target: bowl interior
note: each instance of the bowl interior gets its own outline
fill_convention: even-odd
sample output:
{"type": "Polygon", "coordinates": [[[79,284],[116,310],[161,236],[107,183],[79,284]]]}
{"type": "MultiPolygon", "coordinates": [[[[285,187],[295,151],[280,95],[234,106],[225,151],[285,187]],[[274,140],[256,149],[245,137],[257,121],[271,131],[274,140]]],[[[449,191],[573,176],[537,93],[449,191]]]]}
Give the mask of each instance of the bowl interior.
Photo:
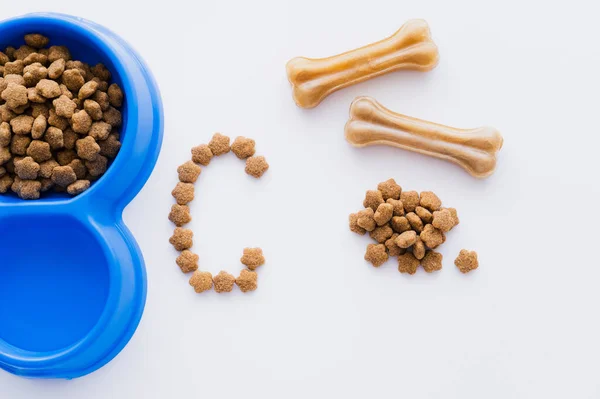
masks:
{"type": "Polygon", "coordinates": [[[77,220],[69,216],[43,215],[30,215],[8,216],[0,219],[0,243],[3,250],[0,266],[0,339],[20,349],[38,352],[58,350],[74,344],[86,335],[99,320],[107,301],[109,289],[109,270],[106,257],[100,244],[87,227],[77,220]]]}
{"type": "MultiPolygon", "coordinates": [[[[125,91],[125,100],[121,110],[124,124],[118,129],[121,136],[120,140],[123,144],[127,127],[127,97],[126,87],[123,83],[123,77],[119,75],[119,70],[115,64],[119,62],[115,55],[100,47],[96,42],[97,38],[92,31],[77,25],[69,24],[64,21],[51,19],[36,19],[35,24],[23,23],[17,19],[4,23],[0,23],[0,51],[4,51],[7,46],[12,46],[16,48],[24,44],[23,36],[28,33],[41,33],[50,39],[49,46],[56,45],[64,45],[68,47],[74,60],[86,62],[92,66],[98,63],[103,63],[110,71],[112,76],[109,83],[115,82],[125,91]]],[[[44,193],[40,201],[48,202],[65,200],[72,197],[65,193],[44,193]]],[[[9,194],[0,195],[0,203],[22,202],[13,192],[9,194]]],[[[105,174],[97,181],[91,183],[94,185],[103,179],[105,174]]],[[[111,164],[115,160],[110,160],[109,168],[111,164]]]]}

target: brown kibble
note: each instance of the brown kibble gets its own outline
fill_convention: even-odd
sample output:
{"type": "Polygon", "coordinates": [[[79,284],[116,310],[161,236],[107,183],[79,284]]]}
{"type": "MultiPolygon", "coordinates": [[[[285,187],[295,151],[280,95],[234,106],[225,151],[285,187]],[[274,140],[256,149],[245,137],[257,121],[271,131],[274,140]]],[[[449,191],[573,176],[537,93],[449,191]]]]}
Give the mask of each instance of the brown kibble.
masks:
{"type": "Polygon", "coordinates": [[[66,61],[70,61],[71,57],[70,53],[67,47],[63,46],[51,46],[48,50],[48,59],[51,63],[61,58],[65,60],[66,61]]]}
{"type": "Polygon", "coordinates": [[[478,257],[476,251],[469,251],[465,249],[462,249],[459,254],[454,263],[459,269],[463,273],[467,273],[478,268],[478,257]]]}
{"type": "Polygon", "coordinates": [[[451,214],[454,220],[454,226],[458,225],[460,222],[460,220],[458,216],[457,211],[455,208],[446,208],[451,214]]]}
{"type": "Polygon", "coordinates": [[[395,181],[392,177],[386,181],[379,183],[377,189],[382,192],[383,199],[387,201],[389,199],[398,200],[400,197],[402,189],[395,181]]]}
{"type": "Polygon", "coordinates": [[[4,194],[4,193],[8,192],[14,181],[12,177],[8,175],[3,175],[5,176],[0,177],[0,194],[4,194]]]}
{"type": "Polygon", "coordinates": [[[354,213],[349,215],[349,227],[351,231],[356,233],[360,235],[364,235],[366,232],[366,230],[358,225],[358,213],[354,213]]]}
{"type": "Polygon", "coordinates": [[[88,98],[94,94],[98,88],[98,83],[94,81],[88,81],[81,87],[78,93],[78,97],[81,101],[88,98]]]}
{"type": "Polygon", "coordinates": [[[24,37],[25,43],[29,46],[36,49],[40,49],[47,46],[49,42],[49,39],[45,36],[35,33],[31,33],[33,34],[26,34],[24,37]]]}
{"type": "Polygon", "coordinates": [[[366,208],[366,209],[359,211],[357,215],[358,217],[357,221],[357,225],[362,228],[369,232],[373,231],[376,227],[376,223],[374,219],[374,212],[372,208],[366,208]]]}
{"type": "Polygon", "coordinates": [[[391,204],[393,207],[393,216],[404,216],[405,213],[404,208],[402,201],[390,198],[386,200],[386,203],[391,204]]]}
{"type": "Polygon", "coordinates": [[[41,184],[41,188],[40,189],[41,193],[47,192],[55,186],[51,179],[47,179],[43,178],[39,180],[41,184]]]}
{"type": "Polygon", "coordinates": [[[403,203],[405,212],[414,212],[414,211],[419,204],[419,194],[415,191],[403,191],[401,194],[400,199],[403,203]]]}
{"type": "Polygon", "coordinates": [[[261,248],[244,248],[243,255],[240,260],[242,264],[244,264],[249,270],[254,270],[265,263],[265,259],[261,248]]]}
{"type": "Polygon", "coordinates": [[[118,134],[110,134],[107,139],[97,143],[100,147],[100,154],[112,159],[116,157],[121,147],[121,143],[118,139],[118,134]]]}
{"type": "Polygon", "coordinates": [[[47,79],[42,79],[36,84],[36,89],[40,95],[46,98],[50,99],[58,97],[62,94],[59,84],[55,81],[47,79]]]}
{"type": "Polygon", "coordinates": [[[49,125],[57,128],[61,130],[64,130],[69,127],[69,121],[65,118],[58,116],[53,108],[52,107],[49,111],[49,116],[47,120],[49,125]]]}
{"type": "Polygon", "coordinates": [[[4,66],[4,76],[11,75],[11,74],[20,75],[23,73],[25,65],[23,61],[24,60],[16,60],[12,62],[7,62],[4,66]]]}
{"type": "Polygon", "coordinates": [[[196,293],[201,293],[207,291],[211,289],[213,284],[212,278],[212,274],[209,272],[204,272],[196,270],[190,279],[189,282],[190,285],[193,286],[196,293]]]}
{"type": "Polygon", "coordinates": [[[27,45],[23,45],[21,46],[15,50],[13,55],[16,60],[22,60],[24,59],[31,54],[35,52],[35,49],[27,45]]]}
{"type": "Polygon", "coordinates": [[[413,247],[412,251],[415,258],[420,260],[424,258],[426,252],[426,248],[424,244],[421,239],[417,237],[416,241],[413,245],[413,247]]]}
{"type": "Polygon", "coordinates": [[[399,256],[398,257],[398,269],[400,273],[407,273],[411,275],[415,274],[419,265],[419,260],[415,258],[411,252],[407,252],[399,256]]]}
{"type": "Polygon", "coordinates": [[[191,152],[192,154],[192,161],[200,164],[206,167],[210,162],[213,156],[212,152],[208,145],[204,144],[200,145],[192,148],[191,152]]]}
{"type": "Polygon", "coordinates": [[[179,267],[183,273],[187,273],[195,271],[198,269],[198,264],[199,256],[191,251],[189,250],[183,250],[176,260],[176,263],[179,267]]]}
{"type": "MultiPolygon", "coordinates": [[[[107,139],[112,130],[112,126],[105,122],[102,121],[98,122],[93,122],[89,131],[88,135],[92,137],[98,142],[107,139]]],[[[84,110],[79,112],[85,112],[84,110]]]]}
{"type": "Polygon", "coordinates": [[[92,97],[93,100],[98,103],[101,108],[102,111],[107,111],[110,106],[109,99],[107,94],[101,91],[96,91],[92,97]]]}
{"type": "Polygon", "coordinates": [[[193,233],[191,230],[182,228],[180,227],[176,227],[172,236],[169,241],[173,245],[176,250],[181,251],[191,248],[193,244],[193,233]]]}
{"type": "Polygon", "coordinates": [[[76,141],[76,147],[77,155],[81,158],[85,160],[92,161],[97,157],[100,151],[100,147],[92,137],[88,136],[84,138],[76,141]]]}
{"type": "Polygon", "coordinates": [[[47,104],[37,103],[33,103],[35,104],[30,104],[31,114],[32,117],[36,118],[41,115],[45,117],[46,119],[48,118],[50,114],[49,112],[49,108],[47,104]]]}
{"type": "Polygon", "coordinates": [[[385,263],[389,258],[386,250],[386,246],[382,244],[368,244],[366,252],[364,258],[367,261],[371,263],[374,267],[378,267],[385,263]]]}
{"type": "Polygon", "coordinates": [[[84,109],[90,116],[94,121],[98,121],[102,120],[103,114],[102,110],[100,106],[96,101],[88,99],[86,99],[83,103],[83,107],[84,109]]]}
{"type": "Polygon", "coordinates": [[[381,203],[378,207],[374,215],[374,219],[378,226],[382,226],[388,223],[392,219],[393,213],[393,204],[381,203]]]}
{"type": "Polygon", "coordinates": [[[23,78],[25,82],[26,87],[30,88],[36,86],[39,81],[47,77],[47,69],[38,62],[35,62],[31,64],[24,67],[23,72],[23,78]]]}
{"type": "Polygon", "coordinates": [[[55,168],[59,166],[60,166],[58,162],[53,159],[48,160],[48,161],[40,163],[40,167],[39,176],[45,179],[49,179],[52,177],[52,173],[54,169],[55,168]]]}
{"type": "Polygon", "coordinates": [[[84,134],[89,132],[92,125],[92,120],[85,110],[81,110],[74,113],[71,119],[71,124],[73,131],[80,134],[84,134]]]}
{"type": "Polygon", "coordinates": [[[61,58],[60,59],[53,61],[48,68],[48,77],[55,80],[59,78],[63,73],[65,69],[65,60],[61,58]]]}
{"type": "Polygon", "coordinates": [[[32,125],[31,134],[32,138],[37,140],[38,139],[42,138],[46,130],[47,126],[47,121],[45,116],[43,115],[38,115],[34,120],[33,124],[32,125]]]}
{"type": "Polygon", "coordinates": [[[383,243],[393,235],[393,231],[391,227],[388,225],[383,225],[385,226],[378,227],[369,233],[371,238],[373,239],[379,243],[383,243]]]}
{"type": "Polygon", "coordinates": [[[109,100],[109,103],[114,107],[121,107],[123,103],[123,93],[120,87],[115,83],[112,83],[108,88],[107,92],[109,100]]]}
{"type": "Polygon", "coordinates": [[[409,230],[411,231],[406,231],[400,234],[399,235],[396,240],[396,244],[401,248],[405,248],[404,249],[408,248],[417,242],[417,235],[415,231],[409,230]]]}
{"type": "Polygon", "coordinates": [[[425,191],[420,193],[420,205],[425,208],[432,212],[439,210],[441,206],[442,202],[437,195],[430,191],[425,191]]]}
{"type": "Polygon", "coordinates": [[[0,105],[0,119],[4,122],[10,122],[16,115],[13,111],[8,108],[6,104],[2,104],[4,105],[0,105]]]}
{"type": "Polygon", "coordinates": [[[16,175],[20,178],[24,180],[33,180],[37,179],[40,168],[40,165],[31,157],[26,157],[21,160],[17,161],[14,163],[16,175]]]}
{"type": "Polygon", "coordinates": [[[108,159],[102,155],[98,155],[94,160],[90,161],[85,161],[85,165],[88,170],[89,174],[93,177],[98,177],[102,175],[106,172],[107,168],[108,159]]]}
{"type": "Polygon", "coordinates": [[[84,163],[84,162],[79,159],[74,159],[67,165],[72,168],[76,175],[78,180],[83,180],[86,176],[88,171],[84,163]]]}
{"type": "MultiPolygon", "coordinates": [[[[61,91],[61,95],[63,95],[67,97],[69,99],[74,101],[74,104],[76,99],[75,100],[73,94],[64,84],[60,84],[61,91]]],[[[78,105],[77,102],[76,105],[78,105]]]]}
{"type": "Polygon", "coordinates": [[[18,194],[21,199],[30,200],[39,199],[40,195],[41,187],[41,182],[34,180],[22,180],[18,186],[18,194]]]}
{"type": "Polygon", "coordinates": [[[47,55],[44,54],[40,52],[35,52],[37,53],[32,53],[26,57],[23,61],[24,65],[26,66],[34,64],[39,64],[45,67],[46,66],[48,62],[47,55]]]}
{"type": "Polygon", "coordinates": [[[53,100],[53,104],[55,111],[57,115],[69,119],[73,116],[74,112],[77,108],[77,105],[70,99],[65,95],[61,95],[59,97],[53,100]]]}
{"type": "Polygon", "coordinates": [[[35,87],[28,87],[27,89],[27,93],[28,99],[32,104],[30,105],[37,104],[45,104],[47,100],[46,98],[40,95],[35,87]]]}
{"type": "Polygon", "coordinates": [[[173,204],[168,217],[170,221],[174,223],[178,228],[188,223],[193,219],[190,212],[190,208],[186,205],[173,204]]]}
{"type": "Polygon", "coordinates": [[[391,225],[394,231],[399,232],[397,233],[402,233],[411,229],[410,223],[409,223],[408,219],[404,216],[394,216],[391,221],[391,225]]]}
{"type": "Polygon", "coordinates": [[[379,205],[383,203],[384,202],[382,194],[379,190],[368,190],[366,193],[365,198],[363,202],[363,206],[366,208],[370,208],[374,211],[376,211],[379,205]]]}
{"type": "Polygon", "coordinates": [[[434,249],[440,245],[445,241],[444,233],[434,227],[430,224],[426,224],[424,228],[420,235],[421,239],[429,249],[434,249]]]}
{"type": "Polygon", "coordinates": [[[12,157],[11,152],[8,147],[0,147],[0,165],[3,165],[10,161],[12,157]]]}
{"type": "Polygon", "coordinates": [[[22,135],[13,135],[11,142],[10,151],[14,155],[26,155],[26,152],[31,140],[28,136],[22,135]]]}
{"type": "Polygon", "coordinates": [[[10,109],[13,110],[17,109],[22,106],[27,105],[28,101],[27,90],[26,86],[9,83],[7,87],[1,94],[1,98],[6,101],[5,105],[10,109]]]}
{"type": "Polygon", "coordinates": [[[52,126],[48,127],[44,135],[44,140],[51,146],[52,150],[56,150],[60,149],[64,147],[64,139],[62,130],[52,126]]]}
{"type": "Polygon", "coordinates": [[[197,179],[201,173],[201,167],[192,162],[193,161],[188,161],[178,167],[177,170],[180,181],[184,183],[196,183],[197,179]]]}
{"type": "Polygon", "coordinates": [[[447,232],[451,230],[455,225],[455,219],[451,212],[447,208],[442,210],[433,212],[433,220],[432,225],[443,232],[447,232]]]}
{"type": "Polygon", "coordinates": [[[62,83],[73,93],[78,92],[85,82],[85,80],[81,73],[78,69],[66,69],[62,74],[62,83]]]}
{"type": "Polygon", "coordinates": [[[77,178],[76,174],[70,166],[58,166],[53,169],[51,178],[54,183],[59,186],[65,188],[71,184],[76,182],[77,178]]]}
{"type": "Polygon", "coordinates": [[[91,71],[95,77],[99,78],[101,80],[106,81],[110,80],[111,76],[110,72],[103,64],[99,63],[92,67],[91,66],[91,71]]]}
{"type": "Polygon", "coordinates": [[[422,232],[423,227],[423,223],[421,219],[413,212],[406,213],[406,217],[413,230],[414,230],[418,233],[422,232]]]}
{"type": "Polygon", "coordinates": [[[240,159],[245,159],[254,155],[255,153],[255,141],[252,139],[240,136],[234,140],[234,141],[231,147],[232,152],[240,159]]]}
{"type": "Polygon", "coordinates": [[[235,282],[243,293],[256,290],[257,286],[257,273],[249,270],[243,269],[240,273],[239,277],[237,278],[235,282]]]}
{"type": "Polygon", "coordinates": [[[220,271],[213,279],[214,289],[217,293],[230,292],[232,291],[234,285],[236,280],[234,276],[224,271],[220,271]]]}
{"type": "Polygon", "coordinates": [[[252,156],[248,158],[247,157],[245,171],[247,174],[256,178],[259,178],[268,170],[269,166],[264,156],[252,156]]]}
{"type": "Polygon", "coordinates": [[[71,184],[67,187],[67,193],[73,196],[79,195],[85,191],[90,188],[91,182],[88,180],[78,180],[71,184]]]}
{"type": "Polygon", "coordinates": [[[208,146],[211,150],[213,155],[216,156],[222,155],[228,153],[230,150],[230,137],[226,136],[219,133],[215,133],[209,142],[208,146]]]}
{"type": "Polygon", "coordinates": [[[423,207],[419,206],[415,208],[415,212],[420,219],[425,224],[431,223],[433,219],[433,216],[430,211],[423,207]]]}
{"type": "Polygon", "coordinates": [[[194,200],[194,185],[190,183],[179,182],[173,190],[172,195],[176,200],[179,205],[185,205],[194,200]]]}
{"type": "Polygon", "coordinates": [[[399,235],[398,233],[394,233],[385,243],[385,247],[387,248],[389,255],[390,256],[398,256],[403,254],[407,251],[405,250],[407,249],[401,248],[396,244],[396,240],[399,235]]]}
{"type": "Polygon", "coordinates": [[[25,81],[23,77],[19,74],[6,74],[3,79],[0,76],[0,92],[2,92],[12,83],[16,84],[17,85],[23,86],[25,85],[25,81]]]}
{"type": "Polygon", "coordinates": [[[33,140],[30,144],[27,150],[26,154],[30,157],[36,162],[41,163],[49,160],[53,157],[50,149],[50,145],[46,142],[38,140],[33,140]]]}
{"type": "Polygon", "coordinates": [[[439,253],[432,250],[429,250],[421,261],[421,264],[423,268],[427,273],[431,273],[442,269],[442,262],[443,256],[439,253]]]}
{"type": "Polygon", "coordinates": [[[63,150],[56,153],[56,159],[61,166],[65,166],[70,165],[73,160],[77,159],[77,154],[72,150],[63,150]]]}
{"type": "Polygon", "coordinates": [[[102,119],[106,122],[108,123],[114,128],[120,127],[122,124],[122,116],[121,112],[111,106],[110,106],[105,110],[103,110],[103,114],[102,119]]]}
{"type": "Polygon", "coordinates": [[[0,147],[5,147],[9,146],[11,141],[12,135],[12,133],[10,125],[8,122],[4,122],[0,123],[0,147]]]}
{"type": "Polygon", "coordinates": [[[13,133],[16,134],[26,135],[30,133],[32,129],[34,118],[28,115],[20,115],[10,120],[10,125],[13,133]]]}
{"type": "Polygon", "coordinates": [[[64,148],[71,150],[75,148],[76,142],[79,138],[79,137],[71,128],[67,128],[63,133],[63,140],[64,148]]]}

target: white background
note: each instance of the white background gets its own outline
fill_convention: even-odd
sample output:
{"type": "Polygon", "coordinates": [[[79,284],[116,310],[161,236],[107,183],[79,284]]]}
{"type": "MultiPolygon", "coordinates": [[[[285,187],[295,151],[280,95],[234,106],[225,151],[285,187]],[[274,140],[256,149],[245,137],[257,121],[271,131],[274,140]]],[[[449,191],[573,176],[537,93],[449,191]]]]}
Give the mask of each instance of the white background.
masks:
{"type": "Polygon", "coordinates": [[[109,27],[134,45],[149,63],[161,87],[165,108],[165,140],[157,167],[145,188],[125,211],[125,219],[144,251],[148,274],[148,303],[138,331],[120,355],[99,371],[77,380],[31,381],[0,372],[0,398],[354,398],[600,398],[600,325],[598,321],[600,265],[598,247],[600,186],[598,180],[600,53],[597,2],[572,0],[567,2],[454,0],[422,1],[168,1],[159,5],[121,1],[42,1],[2,2],[0,17],[6,18],[31,11],[52,10],[83,16],[109,27]],[[369,239],[348,232],[347,215],[361,207],[364,191],[392,176],[406,189],[435,190],[447,206],[457,207],[461,221],[442,248],[445,269],[435,274],[400,275],[393,261],[376,270],[362,259],[369,239]],[[260,181],[249,178],[233,154],[215,161],[201,173],[193,206],[195,245],[203,270],[239,272],[242,247],[261,245],[269,262],[259,270],[259,289],[251,294],[195,294],[174,262],[176,254],[167,242],[173,227],[167,219],[177,166],[188,159],[190,147],[208,141],[213,132],[253,137],[272,167],[260,181]],[[454,165],[392,148],[353,149],[344,141],[343,128],[352,99],[369,94],[394,111],[458,127],[495,126],[506,138],[495,175],[478,181],[454,165]],[[301,110],[293,103],[284,65],[293,56],[325,57],[392,35],[409,18],[427,19],[441,54],[440,65],[430,73],[395,73],[334,93],[314,110],[301,110]],[[462,247],[479,252],[480,268],[467,276],[459,273],[452,261],[462,247]]]}

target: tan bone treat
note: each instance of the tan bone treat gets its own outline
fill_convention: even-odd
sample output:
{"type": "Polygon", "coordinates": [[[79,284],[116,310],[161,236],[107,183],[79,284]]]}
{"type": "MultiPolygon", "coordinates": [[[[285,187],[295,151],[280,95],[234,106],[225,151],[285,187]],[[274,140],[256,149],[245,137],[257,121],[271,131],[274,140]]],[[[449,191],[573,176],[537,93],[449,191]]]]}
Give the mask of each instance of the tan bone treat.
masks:
{"type": "Polygon", "coordinates": [[[423,20],[408,20],[395,34],[378,42],[331,57],[320,59],[311,59],[303,57],[294,58],[287,63],[286,67],[288,79],[292,86],[294,100],[299,107],[306,108],[312,108],[316,106],[327,96],[337,90],[396,70],[406,70],[429,71],[437,65],[439,56],[437,47],[432,40],[428,24],[423,20]]]}
{"type": "Polygon", "coordinates": [[[459,254],[454,263],[459,269],[463,273],[467,273],[478,268],[478,257],[476,251],[469,251],[465,249],[462,249],[459,254]]]}
{"type": "Polygon", "coordinates": [[[386,145],[393,146],[446,160],[458,164],[474,177],[485,178],[494,172],[496,165],[496,153],[501,149],[503,142],[502,136],[496,129],[489,127],[484,127],[473,129],[458,129],[414,118],[396,113],[384,107],[372,98],[366,97],[358,97],[353,102],[350,108],[350,118],[345,127],[345,135],[348,142],[354,146],[359,147],[374,145],[386,145]]]}

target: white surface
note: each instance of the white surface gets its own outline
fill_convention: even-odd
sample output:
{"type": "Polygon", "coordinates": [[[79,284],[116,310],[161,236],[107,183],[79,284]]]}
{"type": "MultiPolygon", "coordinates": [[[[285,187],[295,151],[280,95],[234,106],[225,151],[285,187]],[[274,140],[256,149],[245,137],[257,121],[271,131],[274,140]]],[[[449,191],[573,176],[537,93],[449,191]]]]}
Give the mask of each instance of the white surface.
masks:
{"type": "Polygon", "coordinates": [[[597,2],[572,0],[559,6],[543,1],[323,1],[169,1],[158,7],[128,2],[38,1],[2,2],[1,18],[38,10],[52,10],[79,15],[106,25],[132,43],[149,62],[162,90],[166,120],[164,144],[157,168],[142,192],[124,214],[145,255],[149,281],[146,313],[130,344],[111,363],[91,375],[74,381],[31,381],[0,372],[0,398],[328,398],[597,398],[600,394],[600,325],[598,321],[600,262],[597,255],[600,190],[598,175],[600,58],[597,2]],[[346,215],[361,207],[364,191],[392,176],[406,189],[435,190],[446,204],[457,208],[462,222],[442,248],[445,269],[435,274],[400,275],[392,261],[376,270],[361,259],[369,239],[348,232],[346,215]],[[167,218],[177,166],[189,157],[189,147],[207,141],[215,130],[253,137],[272,167],[259,182],[244,175],[243,164],[232,156],[214,161],[201,175],[193,208],[195,240],[203,268],[215,273],[222,269],[237,273],[243,246],[262,246],[269,262],[259,270],[259,290],[249,295],[195,294],[174,262],[175,254],[168,242],[172,227],[167,218]],[[506,138],[496,174],[484,181],[475,180],[455,165],[390,148],[353,149],[342,138],[350,103],[357,95],[369,95],[398,112],[458,127],[496,126],[506,138]],[[441,55],[440,65],[431,73],[395,73],[334,93],[314,110],[301,110],[294,105],[283,65],[294,56],[326,57],[388,36],[414,16],[428,20],[441,55]],[[469,275],[460,275],[452,261],[462,247],[478,250],[481,267],[469,275]]]}

